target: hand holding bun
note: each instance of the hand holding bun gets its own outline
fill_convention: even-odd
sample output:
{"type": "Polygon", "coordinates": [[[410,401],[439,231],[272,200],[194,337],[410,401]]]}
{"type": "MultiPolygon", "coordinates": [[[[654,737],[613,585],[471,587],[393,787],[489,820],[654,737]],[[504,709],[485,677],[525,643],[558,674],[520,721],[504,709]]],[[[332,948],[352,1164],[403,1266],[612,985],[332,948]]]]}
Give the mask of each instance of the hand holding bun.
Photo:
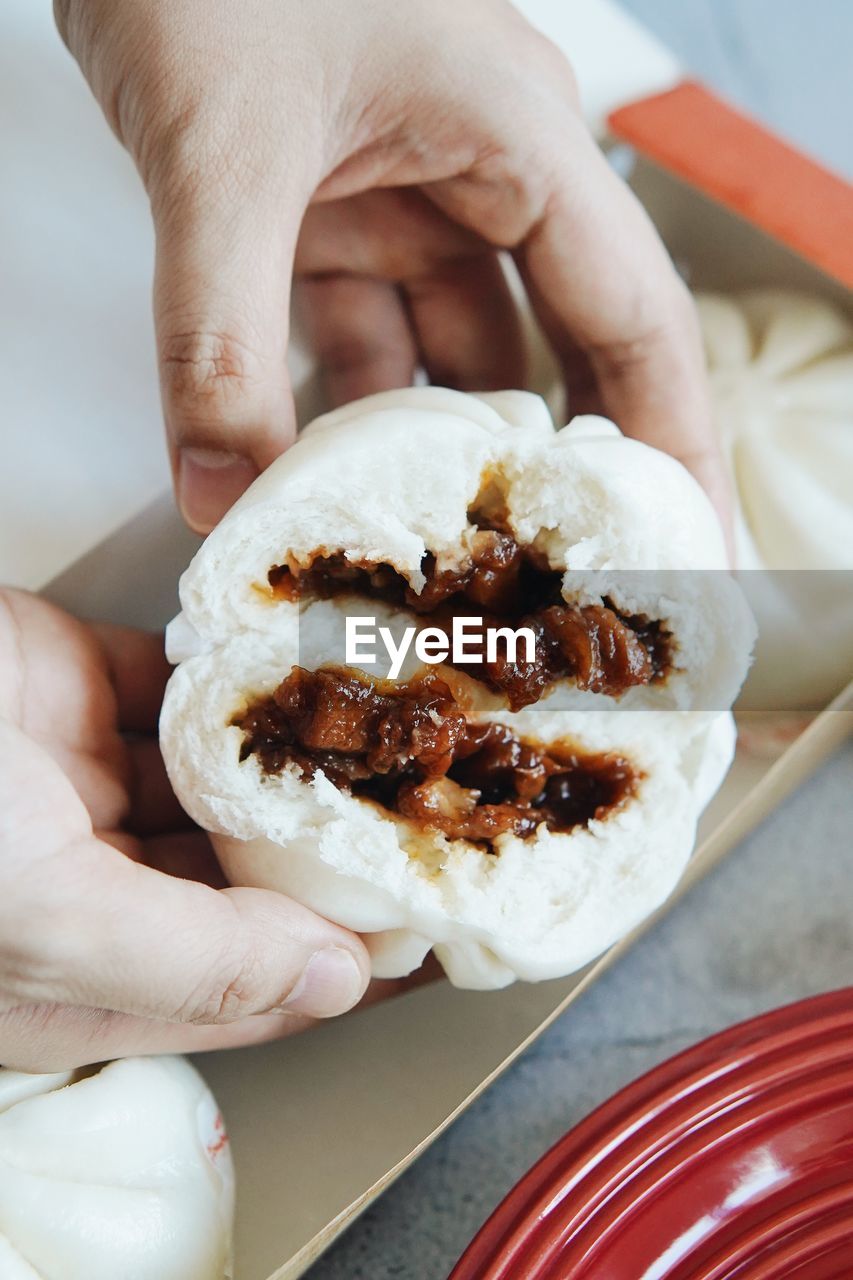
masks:
{"type": "Polygon", "coordinates": [[[160,742],[175,791],[193,817],[209,830],[231,882],[274,887],[366,937],[377,976],[398,976],[416,967],[430,947],[458,985],[487,987],[562,975],[583,965],[655,908],[674,886],[692,847],[697,815],[725,772],[734,743],[728,708],[745,673],[752,633],[742,598],[726,574],[723,538],[708,499],[679,464],[592,417],[556,433],[541,400],[521,392],[472,397],[434,387],[373,396],[319,419],[290,452],[271,466],[211,534],[181,580],[182,613],[166,635],[172,660],[179,661],[164,700],[160,742]],[[341,664],[340,643],[347,611],[375,615],[393,630],[478,611],[529,623],[548,658],[540,667],[409,667],[395,685],[341,664]]]}
{"type": "Polygon", "coordinates": [[[155,734],[168,671],[161,635],[115,626],[82,623],[39,597],[0,589],[0,1061],[26,1072],[54,1071],[141,1053],[191,1052],[254,1043],[298,1030],[313,1016],[332,1016],[356,1004],[368,980],[369,958],[360,940],[275,893],[227,887],[207,838],[190,824],[168,786],[155,734]]]}
{"type": "Polygon", "coordinates": [[[177,1057],[115,1061],[89,1076],[75,1077],[72,1073],[29,1075],[0,1070],[0,1272],[5,1280],[188,1280],[221,1280],[230,1273],[234,1186],[228,1142],[214,1099],[192,1066],[177,1057]]]}
{"type": "Polygon", "coordinates": [[[687,293],[641,205],[609,166],[584,123],[572,70],[561,53],[504,0],[432,0],[428,3],[255,0],[251,6],[196,0],[55,0],[60,30],[146,185],[156,229],[155,319],[164,411],[179,500],[186,520],[207,532],[255,476],[293,441],[295,421],[287,361],[292,289],[333,405],[412,382],[418,365],[437,383],[480,389],[523,383],[525,358],[516,310],[498,255],[512,253],[527,283],[531,303],[575,391],[594,392],[627,433],[683,458],[726,508],[724,476],[712,432],[696,317],[687,293]]]}

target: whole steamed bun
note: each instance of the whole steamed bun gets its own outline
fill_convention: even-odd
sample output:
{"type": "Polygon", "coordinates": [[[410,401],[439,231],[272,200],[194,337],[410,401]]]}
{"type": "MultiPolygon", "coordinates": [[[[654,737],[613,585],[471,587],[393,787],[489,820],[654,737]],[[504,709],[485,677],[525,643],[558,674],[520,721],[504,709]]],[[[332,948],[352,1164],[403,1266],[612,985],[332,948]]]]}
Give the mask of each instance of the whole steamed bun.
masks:
{"type": "MultiPolygon", "coordinates": [[[[584,965],[656,908],[676,884],[693,846],[697,817],[726,772],[735,743],[729,708],[747,668],[753,625],[739,592],[725,572],[726,554],[717,520],[701,488],[675,460],[623,436],[612,423],[589,416],[556,433],[543,401],[525,392],[472,396],[433,387],[378,394],[322,417],[249,490],[207,539],[180,581],[182,612],[166,633],[170,659],[178,664],[167,689],[161,721],[161,745],[173,785],[185,809],[212,834],[222,865],[232,883],[277,888],[330,919],[366,935],[376,976],[405,975],[432,949],[455,984],[482,988],[564,975],[584,965]],[[665,682],[629,689],[619,701],[563,680],[539,703],[513,711],[469,677],[442,667],[437,672],[462,691],[470,721],[504,725],[526,741],[575,744],[586,753],[612,753],[629,760],[639,780],[634,793],[614,810],[566,832],[540,825],[526,838],[505,831],[487,852],[478,843],[415,827],[404,818],[341,789],[320,769],[307,779],[292,763],[269,775],[244,747],[234,716],[253,699],[271,693],[292,668],[338,662],[342,620],[337,599],[292,600],[276,596],[267,583],[273,565],[308,566],[317,554],[392,566],[417,594],[423,587],[426,554],[441,568],[465,563],[478,520],[492,513],[561,577],[565,602],[601,604],[661,620],[674,639],[674,668],[665,682]]],[[[371,602],[370,611],[395,628],[413,620],[406,607],[371,602]]]]}
{"type": "Polygon", "coordinates": [[[233,1174],[227,1140],[215,1101],[201,1078],[186,1061],[176,1058],[140,1058],[113,1062],[90,1074],[65,1073],[30,1075],[0,1069],[0,1274],[4,1280],[218,1280],[232,1276],[230,1260],[233,1211],[233,1174]]]}
{"type": "Polygon", "coordinates": [[[711,380],[716,422],[737,492],[736,542],[738,567],[748,571],[743,581],[760,623],[756,659],[744,696],[749,705],[780,709],[818,707],[827,701],[853,677],[853,457],[853,323],[824,299],[792,291],[764,288],[731,295],[699,294],[697,300],[711,380]]]}

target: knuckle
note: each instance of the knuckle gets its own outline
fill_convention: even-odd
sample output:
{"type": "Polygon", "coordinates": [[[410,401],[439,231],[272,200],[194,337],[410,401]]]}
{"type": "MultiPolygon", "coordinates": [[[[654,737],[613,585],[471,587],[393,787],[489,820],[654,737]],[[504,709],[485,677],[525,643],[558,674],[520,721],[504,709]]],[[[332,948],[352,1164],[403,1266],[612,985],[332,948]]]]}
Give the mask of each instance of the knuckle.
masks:
{"type": "Polygon", "coordinates": [[[270,217],[280,209],[279,197],[293,171],[286,167],[275,133],[259,125],[260,104],[255,87],[235,85],[212,94],[208,82],[199,83],[175,72],[167,96],[160,84],[154,83],[148,91],[157,106],[140,122],[129,119],[127,131],[143,181],[150,197],[156,227],[177,229],[196,220],[207,207],[251,208],[270,217]]]}
{"type": "Polygon", "coordinates": [[[530,233],[531,228],[541,220],[549,194],[549,166],[530,163],[528,152],[523,147],[503,141],[491,142],[481,150],[471,170],[471,208],[476,211],[475,227],[495,249],[514,250],[530,233]]]}
{"type": "Polygon", "coordinates": [[[658,360],[662,354],[689,351],[697,324],[695,308],[688,289],[674,272],[665,287],[653,284],[638,296],[631,320],[625,324],[622,335],[609,335],[602,341],[593,343],[587,350],[599,369],[621,375],[628,375],[642,370],[658,360]]]}
{"type": "Polygon", "coordinates": [[[172,411],[189,424],[205,423],[241,400],[260,381],[258,358],[250,346],[232,333],[196,328],[172,330],[160,343],[160,363],[165,398],[172,411]]]}
{"type": "Polygon", "coordinates": [[[580,101],[577,78],[573,66],[564,52],[549,38],[533,27],[531,31],[531,52],[536,63],[537,69],[547,75],[555,90],[576,108],[580,101]]]}
{"type": "Polygon", "coordinates": [[[263,966],[256,947],[245,943],[239,950],[232,950],[225,965],[185,1002],[176,1012],[176,1020],[199,1025],[218,1025],[236,1022],[254,1013],[263,1011],[263,1002],[258,999],[258,992],[262,990],[263,966]]]}
{"type": "Polygon", "coordinates": [[[224,333],[190,330],[173,334],[163,342],[161,354],[162,364],[175,372],[176,377],[187,381],[196,394],[215,393],[223,383],[246,380],[247,360],[245,350],[237,339],[224,333]]]}
{"type": "Polygon", "coordinates": [[[607,371],[624,375],[641,369],[649,363],[664,344],[670,340],[673,331],[666,322],[645,327],[634,335],[603,343],[592,349],[592,354],[598,364],[604,366],[607,371]]]}
{"type": "Polygon", "coordinates": [[[137,162],[146,188],[151,196],[155,222],[164,222],[180,216],[184,210],[191,210],[204,193],[208,173],[219,170],[221,157],[217,155],[217,132],[210,120],[202,96],[184,90],[177,105],[160,111],[140,134],[135,150],[137,162]]]}
{"type": "MultiPolygon", "coordinates": [[[[505,0],[502,15],[502,32],[504,45],[510,63],[518,63],[520,58],[541,72],[543,64],[550,64],[553,68],[570,69],[570,64],[556,44],[538,28],[513,4],[505,0]]],[[[490,10],[489,17],[493,25],[495,15],[490,10]]]]}

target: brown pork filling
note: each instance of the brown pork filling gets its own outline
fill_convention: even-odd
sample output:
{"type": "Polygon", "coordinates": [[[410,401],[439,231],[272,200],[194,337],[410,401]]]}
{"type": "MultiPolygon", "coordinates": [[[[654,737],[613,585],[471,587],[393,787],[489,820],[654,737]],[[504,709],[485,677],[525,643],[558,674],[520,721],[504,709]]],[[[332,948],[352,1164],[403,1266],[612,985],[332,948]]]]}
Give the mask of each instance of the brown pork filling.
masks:
{"type": "Polygon", "coordinates": [[[555,832],[565,832],[605,816],[635,792],[640,774],[618,755],[586,753],[564,746],[543,747],[521,739],[503,725],[469,723],[447,684],[432,671],[407,682],[377,681],[343,666],[310,671],[296,667],[272,693],[251,703],[231,721],[244,732],[241,760],[255,753],[267,774],[279,773],[287,763],[296,764],[306,778],[321,770],[338,788],[372,801],[418,825],[457,838],[487,843],[504,832],[529,837],[542,822],[555,832]]]}
{"type": "Polygon", "coordinates": [[[497,529],[479,528],[473,537],[470,563],[458,570],[438,571],[434,555],[428,554],[421,565],[427,583],[419,595],[390,564],[353,563],[340,554],[316,557],[309,568],[274,566],[267,575],[270,587],[276,596],[296,601],[303,593],[325,598],[353,593],[408,607],[419,614],[430,614],[430,624],[449,629],[454,615],[480,615],[483,627],[530,627],[535,637],[535,659],[527,662],[523,643],[518,646],[515,661],[509,661],[505,649],[492,662],[484,660],[464,669],[504,696],[513,711],[537,701],[554,681],[572,676],[579,688],[618,697],[631,687],[665,679],[671,667],[671,638],[658,621],[622,614],[609,603],[583,606],[566,604],[561,597],[561,573],[548,568],[531,550],[521,548],[512,536],[497,529]]]}

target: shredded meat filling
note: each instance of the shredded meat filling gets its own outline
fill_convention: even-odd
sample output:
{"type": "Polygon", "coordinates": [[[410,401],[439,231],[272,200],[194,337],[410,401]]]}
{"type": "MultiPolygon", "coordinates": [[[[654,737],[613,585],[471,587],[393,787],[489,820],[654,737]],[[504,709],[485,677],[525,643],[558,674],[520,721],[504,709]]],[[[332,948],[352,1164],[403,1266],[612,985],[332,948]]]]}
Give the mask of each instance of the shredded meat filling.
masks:
{"type": "Polygon", "coordinates": [[[373,680],[348,668],[329,667],[311,671],[296,667],[271,694],[251,703],[231,721],[244,732],[241,760],[255,754],[267,774],[276,774],[291,762],[308,778],[320,770],[339,788],[374,802],[414,823],[454,838],[486,843],[506,832],[528,838],[541,823],[560,833],[607,816],[634,792],[640,777],[630,763],[618,755],[585,753],[566,746],[545,747],[520,739],[504,725],[469,723],[445,682],[432,671],[405,683],[373,680]]]}
{"type": "Polygon", "coordinates": [[[457,570],[437,570],[435,557],[428,553],[421,566],[427,582],[419,594],[388,564],[353,563],[340,554],[316,557],[309,568],[276,566],[269,571],[269,585],[275,594],[294,601],[304,593],[326,598],[351,592],[405,606],[419,614],[430,614],[430,624],[449,631],[454,615],[480,612],[483,629],[501,627],[530,627],[535,637],[535,658],[527,662],[522,644],[511,662],[505,647],[493,662],[486,661],[483,640],[482,662],[464,669],[504,696],[513,711],[537,701],[553,682],[571,676],[582,689],[619,698],[629,687],[665,679],[671,664],[671,638],[658,621],[622,614],[609,603],[583,606],[568,604],[561,597],[561,574],[543,565],[540,558],[520,546],[510,534],[481,527],[472,537],[470,562],[457,570]]]}

